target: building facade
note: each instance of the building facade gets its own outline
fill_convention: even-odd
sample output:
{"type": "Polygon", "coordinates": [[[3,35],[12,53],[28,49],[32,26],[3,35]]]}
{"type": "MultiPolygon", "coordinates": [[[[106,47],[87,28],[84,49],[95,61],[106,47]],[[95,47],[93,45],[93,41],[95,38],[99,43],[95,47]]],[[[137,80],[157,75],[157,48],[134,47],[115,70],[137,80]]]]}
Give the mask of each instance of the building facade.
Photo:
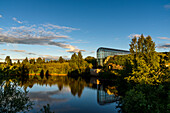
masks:
{"type": "Polygon", "coordinates": [[[97,49],[97,58],[98,66],[103,66],[104,62],[108,56],[121,55],[131,54],[130,53],[130,51],[116,49],[108,48],[101,47],[97,49]]]}

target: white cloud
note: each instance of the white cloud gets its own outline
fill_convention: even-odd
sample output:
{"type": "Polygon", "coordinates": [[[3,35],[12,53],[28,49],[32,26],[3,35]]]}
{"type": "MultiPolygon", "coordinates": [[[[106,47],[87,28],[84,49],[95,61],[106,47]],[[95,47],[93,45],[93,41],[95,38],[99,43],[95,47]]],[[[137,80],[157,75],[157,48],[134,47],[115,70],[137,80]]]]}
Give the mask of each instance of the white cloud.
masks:
{"type": "Polygon", "coordinates": [[[9,51],[16,52],[22,52],[22,53],[27,51],[23,50],[11,50],[9,51]]]}
{"type": "Polygon", "coordinates": [[[43,58],[45,58],[47,60],[58,60],[59,58],[59,56],[55,56],[47,55],[38,55],[41,56],[43,58]]]}
{"type": "Polygon", "coordinates": [[[18,23],[21,24],[24,23],[18,20],[16,19],[18,18],[13,17],[12,19],[18,23]]]}
{"type": "Polygon", "coordinates": [[[2,15],[0,15],[0,18],[2,18],[2,15]]]}
{"type": "Polygon", "coordinates": [[[169,9],[170,9],[170,5],[164,5],[164,8],[169,9]]]}
{"type": "Polygon", "coordinates": [[[30,55],[37,55],[37,54],[29,52],[24,51],[26,50],[21,50],[9,49],[11,50],[5,49],[3,49],[1,50],[14,52],[24,53],[30,55]]]}
{"type": "Polygon", "coordinates": [[[25,59],[21,59],[15,58],[11,60],[15,61],[19,61],[17,60],[22,61],[25,59]]]}
{"type": "Polygon", "coordinates": [[[78,41],[68,42],[71,43],[87,43],[89,42],[85,42],[81,40],[76,40],[78,41]]]}
{"type": "Polygon", "coordinates": [[[135,33],[131,34],[128,36],[129,38],[140,37],[142,35],[138,34],[133,34],[135,33]]]}
{"type": "Polygon", "coordinates": [[[91,51],[90,54],[96,53],[95,52],[95,51],[91,51]]]}
{"type": "Polygon", "coordinates": [[[170,40],[170,38],[166,37],[158,37],[159,39],[170,40]]]}
{"type": "MultiPolygon", "coordinates": [[[[67,43],[71,43],[68,41],[62,41],[60,40],[65,40],[72,39],[65,35],[62,35],[58,32],[57,32],[56,28],[46,29],[46,27],[42,27],[45,25],[38,25],[40,26],[35,25],[31,25],[29,26],[24,26],[14,27],[10,27],[8,31],[6,31],[0,32],[0,43],[5,43],[20,44],[37,45],[51,45],[56,46],[67,49],[71,49],[66,51],[69,52],[73,52],[84,51],[86,50],[81,50],[74,46],[67,43]]],[[[61,29],[67,29],[76,30],[75,28],[65,27],[62,26],[61,29]]]]}
{"type": "Polygon", "coordinates": [[[170,49],[170,43],[166,43],[168,44],[164,44],[157,47],[159,48],[170,49]]]}
{"type": "Polygon", "coordinates": [[[69,49],[71,50],[66,50],[67,52],[72,53],[76,53],[80,51],[83,52],[85,52],[85,50],[75,49],[69,49]]]}
{"type": "Polygon", "coordinates": [[[56,25],[52,24],[42,24],[45,28],[50,29],[59,29],[63,30],[67,32],[70,32],[74,30],[79,30],[81,29],[69,27],[56,25]]]}

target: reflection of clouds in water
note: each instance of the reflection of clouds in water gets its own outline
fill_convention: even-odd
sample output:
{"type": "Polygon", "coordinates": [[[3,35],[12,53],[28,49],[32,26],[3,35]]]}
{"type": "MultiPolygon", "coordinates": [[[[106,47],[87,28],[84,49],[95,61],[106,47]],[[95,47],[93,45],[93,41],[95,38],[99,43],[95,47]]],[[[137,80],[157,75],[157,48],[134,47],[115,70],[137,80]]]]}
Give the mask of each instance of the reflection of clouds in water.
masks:
{"type": "MultiPolygon", "coordinates": [[[[66,102],[70,100],[70,97],[69,99],[68,95],[70,92],[70,88],[68,87],[64,87],[61,91],[57,90],[53,91],[46,91],[30,92],[28,94],[29,98],[33,101],[34,101],[35,104],[33,108],[35,108],[30,112],[37,112],[42,108],[43,108],[44,105],[50,104],[50,107],[55,109],[56,105],[63,103],[61,102],[66,102]]],[[[67,107],[71,110],[72,108],[67,107]]]]}
{"type": "Polygon", "coordinates": [[[50,91],[41,91],[35,92],[31,92],[27,95],[29,96],[31,100],[38,101],[53,101],[51,102],[55,101],[56,102],[57,101],[62,100],[64,99],[58,98],[54,98],[54,96],[57,97],[57,95],[65,94],[70,92],[70,88],[68,87],[64,87],[63,90],[59,91],[60,90],[50,91]]]}

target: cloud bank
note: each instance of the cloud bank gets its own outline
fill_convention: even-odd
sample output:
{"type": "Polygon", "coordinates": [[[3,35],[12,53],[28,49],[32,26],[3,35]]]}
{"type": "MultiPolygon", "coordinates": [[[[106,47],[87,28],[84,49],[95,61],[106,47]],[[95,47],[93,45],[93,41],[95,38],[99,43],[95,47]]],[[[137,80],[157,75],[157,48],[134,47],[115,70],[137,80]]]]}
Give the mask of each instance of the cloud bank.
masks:
{"type": "MultiPolygon", "coordinates": [[[[41,55],[34,53],[28,52],[24,50],[20,50],[10,49],[1,49],[4,51],[8,51],[21,53],[30,55],[34,55],[38,56],[38,57],[34,57],[35,58],[31,57],[28,59],[38,59],[36,58],[40,57],[42,58],[45,58],[47,60],[58,60],[59,58],[59,56],[45,55],[41,55]]],[[[22,59],[18,59],[16,58],[11,60],[16,60],[14,61],[19,60],[24,60],[22,59]]],[[[68,59],[68,56],[63,56],[64,59],[68,59]]],[[[1,55],[6,55],[4,54],[0,54],[1,55]]]]}
{"type": "Polygon", "coordinates": [[[158,37],[159,39],[170,40],[170,38],[166,37],[158,37]]]}
{"type": "MultiPolygon", "coordinates": [[[[50,24],[42,24],[44,25],[35,26],[37,25],[23,26],[15,27],[11,27],[7,30],[2,30],[2,32],[0,32],[0,41],[1,45],[3,43],[22,44],[33,45],[50,45],[60,47],[66,49],[70,49],[65,51],[69,52],[71,53],[73,52],[84,51],[86,50],[81,50],[79,49],[75,46],[69,44],[68,45],[69,41],[60,41],[63,40],[70,40],[69,36],[65,35],[61,35],[59,31],[58,33],[58,29],[63,30],[67,30],[71,31],[76,30],[80,30],[75,28],[70,27],[54,25],[50,24]]],[[[14,20],[16,20],[15,18],[14,20]]]]}
{"type": "Polygon", "coordinates": [[[164,44],[157,47],[160,48],[168,49],[169,48],[170,50],[170,43],[166,43],[168,44],[164,44]]]}
{"type": "Polygon", "coordinates": [[[41,25],[49,29],[59,29],[63,30],[67,32],[70,32],[76,30],[80,30],[80,29],[69,27],[56,25],[50,24],[43,24],[41,25]]]}
{"type": "Polygon", "coordinates": [[[6,49],[1,49],[5,51],[17,52],[26,54],[31,55],[37,55],[37,54],[29,52],[24,51],[26,50],[21,50],[9,49],[10,50],[6,49]]]}

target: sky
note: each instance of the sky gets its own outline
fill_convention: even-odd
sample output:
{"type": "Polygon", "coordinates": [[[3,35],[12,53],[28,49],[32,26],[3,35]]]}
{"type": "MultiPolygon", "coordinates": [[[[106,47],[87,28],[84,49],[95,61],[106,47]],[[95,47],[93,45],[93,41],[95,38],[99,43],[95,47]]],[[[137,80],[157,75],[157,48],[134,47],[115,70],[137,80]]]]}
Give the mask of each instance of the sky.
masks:
{"type": "Polygon", "coordinates": [[[161,52],[170,52],[170,0],[0,0],[0,60],[3,62],[6,56],[10,56],[12,60],[24,59],[25,57],[32,58],[42,57],[48,59],[58,59],[59,56],[63,56],[63,58],[69,59],[74,52],[81,51],[84,58],[88,56],[96,57],[96,50],[100,47],[105,47],[125,50],[129,50],[129,46],[131,39],[135,36],[139,36],[144,33],[144,37],[150,35],[156,44],[156,51],[161,52]]]}

